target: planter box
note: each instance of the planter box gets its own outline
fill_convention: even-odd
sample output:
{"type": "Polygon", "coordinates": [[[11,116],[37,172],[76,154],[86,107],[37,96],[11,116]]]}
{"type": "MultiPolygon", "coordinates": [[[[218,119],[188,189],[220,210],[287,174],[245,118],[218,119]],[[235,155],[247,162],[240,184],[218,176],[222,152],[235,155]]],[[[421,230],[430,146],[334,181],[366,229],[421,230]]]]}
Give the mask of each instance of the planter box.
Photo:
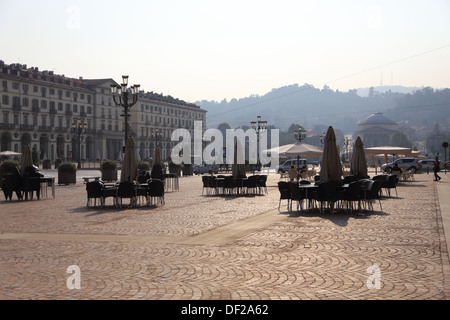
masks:
{"type": "Polygon", "coordinates": [[[62,185],[62,184],[66,185],[71,184],[76,184],[76,172],[62,172],[58,171],[58,185],[62,185]]]}
{"type": "Polygon", "coordinates": [[[192,176],[193,174],[193,168],[192,166],[190,167],[182,167],[183,176],[192,176]]]}
{"type": "Polygon", "coordinates": [[[104,181],[110,182],[113,181],[117,181],[117,169],[114,170],[110,169],[105,169],[107,170],[102,170],[101,180],[104,181]]]}

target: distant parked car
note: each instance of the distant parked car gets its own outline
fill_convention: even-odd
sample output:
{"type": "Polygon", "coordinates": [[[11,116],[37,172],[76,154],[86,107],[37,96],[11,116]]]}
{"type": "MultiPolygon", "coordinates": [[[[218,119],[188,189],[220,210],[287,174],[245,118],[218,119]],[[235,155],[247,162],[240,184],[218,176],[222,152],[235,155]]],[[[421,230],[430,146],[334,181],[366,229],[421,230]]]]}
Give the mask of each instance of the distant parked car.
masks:
{"type": "MultiPolygon", "coordinates": [[[[421,164],[423,170],[427,170],[427,169],[431,171],[433,170],[435,160],[431,159],[425,159],[427,160],[422,160],[418,162],[421,164]]],[[[443,169],[444,169],[444,162],[442,161],[440,161],[440,168],[443,169]]]]}
{"type": "Polygon", "coordinates": [[[307,160],[305,159],[300,159],[300,163],[295,159],[289,159],[291,160],[287,160],[281,165],[277,166],[276,171],[278,173],[284,173],[289,171],[292,165],[295,169],[297,169],[297,165],[300,169],[307,169],[307,160]]]}
{"type": "Polygon", "coordinates": [[[397,163],[399,168],[403,170],[411,170],[414,172],[420,169],[421,169],[421,165],[417,159],[415,158],[401,158],[396,160],[392,163],[385,164],[381,166],[381,169],[386,172],[391,172],[392,168],[393,168],[395,163],[397,163]]]}
{"type": "Polygon", "coordinates": [[[193,173],[195,174],[214,173],[218,173],[218,166],[214,164],[213,165],[207,164],[203,164],[201,165],[195,165],[193,168],[193,173]]]}

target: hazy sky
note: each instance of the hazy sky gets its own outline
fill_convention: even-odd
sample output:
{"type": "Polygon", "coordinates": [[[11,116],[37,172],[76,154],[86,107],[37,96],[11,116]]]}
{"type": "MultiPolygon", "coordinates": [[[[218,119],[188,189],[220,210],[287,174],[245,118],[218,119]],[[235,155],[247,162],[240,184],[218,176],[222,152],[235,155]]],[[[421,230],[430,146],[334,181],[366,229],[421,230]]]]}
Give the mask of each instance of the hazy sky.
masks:
{"type": "Polygon", "coordinates": [[[399,0],[379,1],[349,0],[316,0],[312,1],[276,0],[174,0],[126,1],[106,0],[0,0],[0,59],[8,64],[17,62],[71,77],[98,78],[112,78],[120,83],[122,74],[130,75],[130,84],[139,83],[142,89],[170,95],[186,101],[231,99],[257,94],[261,95],[281,86],[308,83],[320,89],[325,85],[344,91],[355,88],[383,85],[450,87],[450,0],[399,0]]]}

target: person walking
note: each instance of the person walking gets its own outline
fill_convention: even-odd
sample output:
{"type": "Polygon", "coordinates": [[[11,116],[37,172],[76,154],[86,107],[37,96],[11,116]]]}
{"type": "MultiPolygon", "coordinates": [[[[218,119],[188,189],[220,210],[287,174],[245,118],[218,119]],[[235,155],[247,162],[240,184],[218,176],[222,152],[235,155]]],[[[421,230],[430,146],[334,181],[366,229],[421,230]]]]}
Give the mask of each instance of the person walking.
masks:
{"type": "Polygon", "coordinates": [[[434,172],[435,180],[433,181],[437,181],[441,180],[441,178],[438,174],[438,173],[440,170],[440,162],[437,156],[435,159],[433,170],[434,172]]]}

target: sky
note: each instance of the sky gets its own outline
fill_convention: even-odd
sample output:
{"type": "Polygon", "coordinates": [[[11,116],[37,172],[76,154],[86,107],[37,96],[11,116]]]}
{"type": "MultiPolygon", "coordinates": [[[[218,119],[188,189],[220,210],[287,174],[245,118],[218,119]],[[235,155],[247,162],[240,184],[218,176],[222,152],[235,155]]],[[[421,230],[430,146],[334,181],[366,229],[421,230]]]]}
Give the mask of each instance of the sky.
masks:
{"type": "Polygon", "coordinates": [[[265,94],[273,89],[293,84],[311,84],[318,89],[326,85],[340,91],[381,85],[426,86],[437,88],[450,88],[450,0],[391,0],[387,1],[345,0],[237,0],[125,0],[0,0],[0,57],[6,64],[19,63],[71,77],[88,79],[111,78],[120,83],[122,75],[129,75],[129,84],[141,84],[141,89],[175,97],[190,102],[205,100],[219,101],[265,94]]]}

